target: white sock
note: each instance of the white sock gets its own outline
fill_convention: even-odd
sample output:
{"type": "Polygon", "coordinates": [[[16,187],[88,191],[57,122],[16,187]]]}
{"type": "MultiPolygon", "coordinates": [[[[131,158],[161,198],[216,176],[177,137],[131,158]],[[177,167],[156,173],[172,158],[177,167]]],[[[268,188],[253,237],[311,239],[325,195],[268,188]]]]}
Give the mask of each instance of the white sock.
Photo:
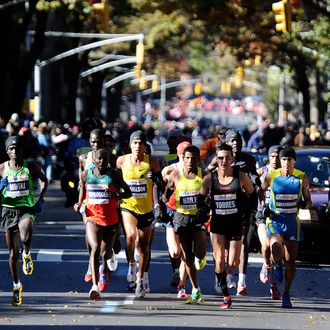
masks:
{"type": "Polygon", "coordinates": [[[144,276],[143,277],[144,279],[148,279],[148,272],[144,272],[144,276]]]}
{"type": "Polygon", "coordinates": [[[13,282],[13,288],[16,289],[22,288],[21,287],[21,283],[19,280],[18,283],[13,282]]]}
{"type": "Polygon", "coordinates": [[[245,286],[246,275],[242,273],[240,273],[239,276],[239,283],[242,285],[240,286],[245,286]]]}

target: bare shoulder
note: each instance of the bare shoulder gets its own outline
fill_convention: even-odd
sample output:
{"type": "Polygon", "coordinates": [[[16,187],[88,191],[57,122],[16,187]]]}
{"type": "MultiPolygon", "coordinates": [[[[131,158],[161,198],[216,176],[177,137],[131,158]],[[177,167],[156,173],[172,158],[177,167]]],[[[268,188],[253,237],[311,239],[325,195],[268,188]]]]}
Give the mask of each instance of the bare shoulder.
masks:
{"type": "Polygon", "coordinates": [[[122,168],[123,162],[124,164],[125,156],[127,155],[121,155],[123,156],[119,156],[117,159],[116,164],[117,168],[120,168],[118,169],[122,168]]]}

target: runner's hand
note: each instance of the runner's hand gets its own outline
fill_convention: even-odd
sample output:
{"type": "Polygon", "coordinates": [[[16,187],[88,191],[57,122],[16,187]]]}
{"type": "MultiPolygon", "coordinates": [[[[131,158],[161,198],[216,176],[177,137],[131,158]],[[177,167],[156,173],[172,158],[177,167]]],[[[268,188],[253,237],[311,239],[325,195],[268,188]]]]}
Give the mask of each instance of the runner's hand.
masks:
{"type": "Polygon", "coordinates": [[[1,177],[0,184],[0,191],[6,187],[7,187],[8,183],[8,179],[7,177],[3,177],[2,179],[1,177]]]}

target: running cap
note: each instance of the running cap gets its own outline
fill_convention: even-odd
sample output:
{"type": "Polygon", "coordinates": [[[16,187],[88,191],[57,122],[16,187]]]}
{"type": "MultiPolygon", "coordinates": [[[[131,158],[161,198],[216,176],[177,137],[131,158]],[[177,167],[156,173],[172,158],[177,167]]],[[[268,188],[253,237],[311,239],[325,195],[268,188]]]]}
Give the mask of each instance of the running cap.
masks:
{"type": "Polygon", "coordinates": [[[268,151],[268,156],[270,157],[272,153],[276,153],[279,154],[280,150],[281,152],[282,146],[280,145],[274,145],[270,147],[268,151]]]}
{"type": "Polygon", "coordinates": [[[134,131],[130,136],[130,138],[129,145],[130,143],[130,146],[134,139],[135,140],[141,140],[144,144],[145,146],[146,144],[146,135],[140,130],[136,130],[138,131],[134,131]]]}
{"type": "Polygon", "coordinates": [[[5,144],[6,149],[7,151],[9,147],[13,145],[15,145],[21,147],[21,140],[19,136],[11,136],[6,139],[5,144]]]}
{"type": "Polygon", "coordinates": [[[294,149],[290,147],[286,147],[282,149],[281,150],[279,154],[280,159],[281,158],[285,157],[294,158],[292,159],[296,160],[296,153],[294,149]]]}
{"type": "Polygon", "coordinates": [[[184,142],[179,143],[177,147],[177,155],[179,156],[183,155],[183,153],[186,148],[187,147],[191,145],[191,143],[187,141],[182,141],[184,142]]]}
{"type": "Polygon", "coordinates": [[[242,138],[240,132],[236,129],[232,128],[228,130],[225,135],[225,142],[227,142],[233,138],[237,138],[242,140],[242,138]]]}

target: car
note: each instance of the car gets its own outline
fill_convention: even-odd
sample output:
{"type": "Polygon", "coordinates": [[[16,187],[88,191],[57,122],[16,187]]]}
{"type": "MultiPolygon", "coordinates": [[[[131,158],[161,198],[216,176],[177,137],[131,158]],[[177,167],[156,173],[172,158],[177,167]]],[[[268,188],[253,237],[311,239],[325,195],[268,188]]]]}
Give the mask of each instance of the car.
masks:
{"type": "Polygon", "coordinates": [[[304,235],[304,241],[300,243],[298,259],[305,261],[323,263],[330,263],[330,257],[328,252],[329,248],[330,232],[330,217],[328,211],[329,198],[330,162],[330,147],[324,146],[311,146],[295,148],[297,157],[295,167],[305,173],[309,180],[311,197],[313,205],[316,211],[311,213],[301,208],[298,214],[304,235]]]}

